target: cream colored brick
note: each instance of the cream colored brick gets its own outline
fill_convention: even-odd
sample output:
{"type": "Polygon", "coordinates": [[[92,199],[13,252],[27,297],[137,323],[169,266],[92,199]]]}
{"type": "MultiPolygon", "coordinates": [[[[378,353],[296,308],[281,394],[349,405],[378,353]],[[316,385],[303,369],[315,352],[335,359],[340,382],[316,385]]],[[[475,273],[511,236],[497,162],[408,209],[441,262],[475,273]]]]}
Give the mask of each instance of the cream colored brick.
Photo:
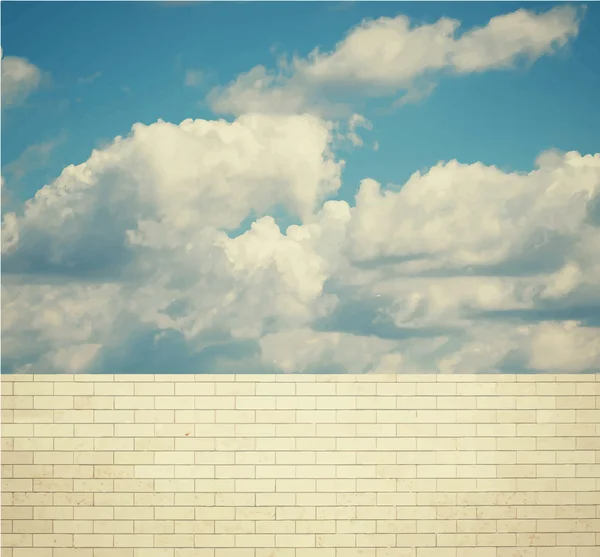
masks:
{"type": "Polygon", "coordinates": [[[271,424],[284,423],[288,423],[296,421],[299,423],[314,421],[309,417],[316,411],[312,410],[307,411],[301,410],[297,411],[291,410],[257,410],[255,414],[255,419],[256,423],[266,423],[271,424]]]}
{"type": "Polygon", "coordinates": [[[502,410],[494,410],[481,409],[477,410],[457,410],[455,413],[455,418],[453,421],[459,423],[494,424],[499,421],[498,418],[498,414],[502,410]]]}
{"type": "Polygon", "coordinates": [[[53,498],[51,497],[49,504],[53,504],[56,506],[65,506],[69,507],[84,506],[92,506],[94,503],[94,497],[93,493],[54,493],[53,498]]]}
{"type": "Polygon", "coordinates": [[[195,453],[192,451],[162,451],[154,453],[153,457],[154,459],[152,464],[161,465],[189,465],[194,464],[195,458],[195,453]]]}
{"type": "Polygon", "coordinates": [[[437,424],[436,429],[438,437],[443,438],[457,438],[456,443],[457,450],[495,450],[496,446],[495,439],[476,439],[476,424],[437,424]],[[485,449],[486,446],[492,449],[485,449]]]}
{"type": "Polygon", "coordinates": [[[291,396],[305,394],[309,393],[302,393],[298,391],[298,386],[307,386],[307,384],[300,383],[298,384],[290,383],[286,384],[266,382],[264,383],[256,383],[256,396],[291,396]]]}
{"type": "Polygon", "coordinates": [[[122,397],[102,396],[74,396],[74,410],[112,410],[115,405],[122,397]]]}
{"type": "Polygon", "coordinates": [[[154,396],[135,396],[131,397],[125,396],[114,397],[114,410],[154,410],[154,396]]]}
{"type": "Polygon", "coordinates": [[[539,396],[575,396],[577,393],[576,384],[574,383],[569,384],[561,382],[545,382],[543,383],[537,383],[536,388],[536,394],[539,396]]]}
{"type": "Polygon", "coordinates": [[[188,382],[175,382],[175,396],[214,396],[216,387],[214,382],[200,382],[191,384],[188,382]]]}
{"type": "Polygon", "coordinates": [[[20,437],[13,439],[5,436],[4,428],[3,426],[2,436],[2,452],[13,451],[53,451],[53,439],[43,438],[20,438],[20,437]]]}
{"type": "Polygon", "coordinates": [[[37,409],[33,410],[24,410],[20,409],[12,410],[7,410],[3,409],[2,420],[3,424],[14,422],[15,423],[53,423],[54,419],[53,410],[41,410],[37,409]],[[11,412],[10,418],[9,420],[5,412],[11,412]]]}
{"type": "Polygon", "coordinates": [[[576,396],[595,395],[600,395],[600,387],[598,384],[598,377],[596,374],[596,383],[588,382],[590,383],[584,382],[580,382],[575,385],[576,391],[576,396]]]}
{"type": "Polygon", "coordinates": [[[38,492],[62,492],[81,491],[75,488],[75,483],[82,480],[46,478],[48,479],[33,479],[33,491],[38,492]]]}
{"type": "MultiPolygon", "coordinates": [[[[195,463],[205,465],[209,464],[220,465],[235,464],[237,458],[241,458],[242,453],[226,452],[204,451],[194,451],[195,463]]],[[[248,451],[246,455],[258,454],[252,451],[248,451]]],[[[239,460],[239,464],[245,464],[244,460],[239,460]]],[[[269,455],[273,453],[265,453],[269,455]]]]}
{"type": "Polygon", "coordinates": [[[53,478],[53,467],[50,465],[13,465],[13,478],[53,478]]]}
{"type": "Polygon", "coordinates": [[[433,410],[437,408],[438,397],[429,397],[421,396],[419,397],[398,397],[396,400],[396,408],[399,410],[433,410]]]}
{"type": "Polygon", "coordinates": [[[15,452],[4,449],[2,452],[2,463],[7,465],[14,464],[48,464],[45,462],[35,462],[33,457],[42,454],[55,454],[53,453],[32,453],[23,451],[15,452]]]}
{"type": "MultiPolygon", "coordinates": [[[[35,518],[38,519],[38,517],[34,516],[34,509],[29,507],[20,507],[5,505],[2,509],[2,520],[30,520],[35,518]]],[[[35,510],[44,509],[44,507],[39,507],[35,510]]]]}
{"type": "Polygon", "coordinates": [[[54,547],[59,548],[80,547],[75,542],[73,534],[60,534],[33,534],[33,546],[42,547],[54,547]]]}
{"type": "Polygon", "coordinates": [[[24,410],[29,409],[33,409],[33,396],[7,396],[6,397],[4,393],[1,398],[1,407],[4,409],[20,409],[24,410]]]}
{"type": "MultiPolygon", "coordinates": [[[[132,548],[125,551],[133,551],[132,557],[174,557],[176,551],[185,551],[190,548],[177,548],[179,549],[171,548],[132,548]]],[[[200,549],[197,552],[198,557],[202,556],[204,550],[200,549]]],[[[205,555],[208,557],[208,554],[205,555]]]]}
{"type": "Polygon", "coordinates": [[[131,385],[132,389],[132,393],[123,393],[121,394],[133,395],[135,392],[135,396],[154,396],[158,397],[173,396],[175,395],[175,383],[169,382],[159,382],[155,383],[149,382],[139,382],[131,385]]]}
{"type": "Polygon", "coordinates": [[[111,423],[96,423],[94,424],[74,424],[73,434],[70,436],[79,437],[113,437],[114,435],[118,435],[118,428],[122,426],[116,425],[116,426],[111,423]]]}
{"type": "Polygon", "coordinates": [[[321,548],[334,547],[338,548],[349,547],[355,547],[357,544],[357,535],[353,534],[318,534],[315,539],[316,547],[321,548]]]}
{"type": "MultiPolygon", "coordinates": [[[[55,526],[58,521],[46,520],[15,520],[13,523],[13,533],[18,534],[26,534],[53,533],[53,523],[55,526]]],[[[59,529],[54,531],[59,532],[59,529]]]]}
{"type": "Polygon", "coordinates": [[[200,396],[196,396],[194,404],[195,409],[202,410],[220,409],[225,410],[235,408],[235,397],[231,396],[230,397],[200,396]]]}
{"type": "Polygon", "coordinates": [[[2,492],[11,492],[32,491],[33,481],[31,478],[23,479],[6,478],[2,477],[2,492]]]}
{"type": "Polygon", "coordinates": [[[132,410],[94,410],[94,422],[98,424],[129,424],[134,422],[134,418],[135,412],[132,410]]]}
{"type": "Polygon", "coordinates": [[[153,542],[154,546],[159,547],[194,547],[194,534],[155,534],[153,542]]]}
{"type": "Polygon", "coordinates": [[[98,424],[98,427],[105,427],[107,428],[114,427],[114,435],[117,437],[130,437],[134,438],[139,437],[154,437],[156,425],[154,424],[122,424],[118,423],[116,424],[98,424]]]}
{"type": "Polygon", "coordinates": [[[175,534],[175,520],[144,520],[142,521],[136,521],[134,525],[135,534],[175,534]]]}
{"type": "Polygon", "coordinates": [[[30,382],[20,381],[13,384],[13,392],[15,396],[25,396],[29,395],[38,396],[44,395],[51,396],[54,394],[54,382],[30,382]]]}
{"type": "Polygon", "coordinates": [[[576,449],[579,450],[596,450],[596,451],[600,450],[600,434],[595,437],[583,437],[575,439],[576,443],[576,449]]]}
{"type": "Polygon", "coordinates": [[[6,376],[3,376],[1,381],[0,382],[0,393],[3,395],[13,395],[13,382],[7,381],[3,378],[6,376]]]}
{"type": "Polygon", "coordinates": [[[1,429],[1,433],[3,437],[24,437],[29,438],[34,436],[34,424],[4,424],[3,422],[1,429]]]}
{"type": "Polygon", "coordinates": [[[456,395],[461,396],[490,396],[497,395],[497,383],[457,383],[456,388],[456,395]]]}
{"type": "Polygon", "coordinates": [[[592,491],[596,489],[596,481],[592,478],[556,478],[556,491],[592,491]]]}
{"type": "Polygon", "coordinates": [[[312,507],[318,505],[331,505],[335,504],[336,498],[336,493],[322,493],[300,492],[295,493],[291,492],[267,494],[256,494],[257,505],[263,504],[266,505],[287,506],[296,504],[302,507],[312,507]]]}
{"type": "Polygon", "coordinates": [[[195,514],[194,507],[181,506],[172,508],[167,506],[162,506],[154,508],[155,516],[155,520],[193,520],[195,514]]]}
{"type": "Polygon", "coordinates": [[[412,451],[416,449],[416,439],[407,437],[403,438],[401,434],[397,432],[397,438],[375,438],[377,439],[367,438],[337,439],[335,447],[339,450],[352,450],[361,451],[384,450],[407,451],[412,451]]]}
{"type": "Polygon", "coordinates": [[[361,520],[396,520],[397,508],[393,506],[360,506],[355,508],[349,507],[317,508],[317,519],[321,520],[323,519],[352,520],[356,519],[361,520]]]}
{"type": "Polygon", "coordinates": [[[256,521],[256,534],[289,534],[298,533],[298,534],[307,533],[298,530],[294,521],[256,521]]]}
{"type": "Polygon", "coordinates": [[[102,535],[113,538],[115,539],[111,546],[117,547],[138,548],[150,548],[154,547],[154,536],[150,534],[115,534],[114,536],[102,535]]]}
{"type": "Polygon", "coordinates": [[[320,396],[316,397],[316,405],[314,404],[315,398],[313,397],[301,397],[296,400],[310,400],[314,402],[310,407],[298,408],[298,410],[316,408],[319,410],[352,410],[356,409],[356,396],[345,396],[339,394],[335,396],[320,396]]]}
{"type": "Polygon", "coordinates": [[[519,410],[527,410],[550,409],[556,409],[556,397],[552,396],[525,396],[523,397],[518,397],[516,400],[516,408],[519,410]]]}
{"type": "Polygon", "coordinates": [[[94,383],[69,382],[54,382],[54,396],[93,396],[94,392],[94,383]]]}
{"type": "Polygon", "coordinates": [[[43,409],[74,409],[74,400],[72,396],[34,396],[34,408],[42,410],[43,409]]]}
{"type": "Polygon", "coordinates": [[[114,481],[110,479],[74,479],[73,482],[73,489],[78,492],[112,492],[114,489],[114,481]]]}
{"type": "Polygon", "coordinates": [[[128,465],[98,465],[93,467],[94,469],[93,473],[95,478],[101,479],[106,478],[114,478],[125,479],[134,477],[134,466],[128,465]]]}
{"type": "Polygon", "coordinates": [[[54,423],[90,423],[94,422],[94,410],[54,410],[54,423]]]}
{"type": "Polygon", "coordinates": [[[90,451],[94,449],[94,438],[85,438],[81,437],[77,438],[71,437],[66,437],[64,438],[57,438],[53,440],[54,450],[59,451],[77,452],[82,451],[90,451]]]}
{"type": "Polygon", "coordinates": [[[234,535],[228,534],[200,534],[194,536],[194,541],[195,547],[231,548],[234,547],[236,539],[234,535]]]}
{"type": "MultiPolygon", "coordinates": [[[[17,506],[43,506],[52,505],[52,493],[33,493],[30,492],[26,493],[18,493],[10,494],[11,497],[10,501],[3,499],[2,505],[7,506],[11,504],[17,506]]],[[[8,494],[3,491],[3,497],[8,494]]]]}
{"type": "Polygon", "coordinates": [[[595,409],[595,397],[586,392],[586,396],[562,396],[556,398],[556,409],[595,409]]]}
{"type": "MultiPolygon", "coordinates": [[[[94,396],[98,397],[100,396],[104,397],[107,396],[111,397],[116,396],[133,396],[134,392],[133,388],[135,383],[94,383],[94,396]]],[[[143,394],[137,392],[134,394],[143,394]]]]}
{"type": "Polygon", "coordinates": [[[72,520],[64,521],[54,520],[53,525],[54,533],[71,534],[94,534],[94,526],[92,521],[88,521],[72,520]]]}

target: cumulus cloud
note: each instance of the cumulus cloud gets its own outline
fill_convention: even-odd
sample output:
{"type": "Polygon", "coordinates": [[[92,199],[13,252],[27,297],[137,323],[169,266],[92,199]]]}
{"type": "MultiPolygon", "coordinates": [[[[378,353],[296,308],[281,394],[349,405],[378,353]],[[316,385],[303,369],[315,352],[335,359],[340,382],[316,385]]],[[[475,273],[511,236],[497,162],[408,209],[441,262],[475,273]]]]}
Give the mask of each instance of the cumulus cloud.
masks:
{"type": "Polygon", "coordinates": [[[210,98],[213,107],[217,112],[237,114],[249,111],[302,111],[311,106],[329,114],[342,93],[350,91],[362,96],[386,96],[406,91],[399,104],[414,102],[432,92],[435,83],[419,81],[443,73],[462,74],[511,68],[524,59],[531,62],[562,47],[578,33],[581,10],[571,6],[561,5],[543,13],[520,9],[512,13],[494,17],[484,26],[459,33],[461,22],[444,17],[433,23],[415,25],[404,15],[367,20],[348,32],[347,36],[329,53],[316,49],[305,58],[295,58],[291,64],[283,63],[276,72],[269,72],[262,66],[258,66],[237,78],[229,87],[215,90],[210,98]]]}
{"type": "MultiPolygon", "coordinates": [[[[600,196],[600,155],[548,152],[538,158],[536,168],[528,173],[508,173],[480,164],[440,163],[424,174],[416,173],[401,187],[385,191],[373,180],[362,181],[353,207],[343,201],[323,201],[338,190],[342,165],[329,151],[331,126],[312,116],[254,116],[229,122],[186,121],[178,126],[161,122],[148,126],[135,125],[130,137],[118,139],[77,167],[70,167],[26,204],[22,215],[6,214],[3,223],[3,363],[13,369],[81,372],[113,359],[129,338],[153,330],[159,350],[165,334],[177,334],[190,353],[200,354],[219,346],[246,346],[240,354],[257,369],[290,371],[407,372],[486,372],[513,369],[581,371],[600,367],[600,323],[576,314],[583,306],[600,308],[600,228],[589,220],[589,209],[600,196]],[[283,205],[302,222],[283,231],[267,212],[283,205]],[[254,215],[254,223],[242,234],[234,231],[247,216],[254,215]]],[[[224,367],[232,372],[244,365],[233,360],[224,367]]]]}
{"type": "MultiPolygon", "coordinates": [[[[106,148],[94,151],[84,164],[67,167],[54,182],[39,190],[25,206],[22,215],[6,213],[2,226],[3,272],[19,277],[17,284],[47,280],[45,287],[49,298],[66,295],[55,292],[55,281],[80,283],[92,280],[123,286],[101,302],[118,306],[144,326],[175,330],[197,344],[216,331],[234,338],[256,338],[266,326],[302,326],[336,302],[319,294],[335,258],[335,244],[319,247],[319,237],[325,229],[335,237],[339,223],[350,217],[345,206],[322,203],[339,189],[342,164],[329,152],[330,125],[310,115],[285,117],[245,115],[234,122],[187,120],[177,126],[160,121],[150,126],[135,125],[129,138],[118,138],[106,148]],[[262,215],[279,205],[305,223],[282,234],[272,217],[262,215]],[[248,233],[228,236],[252,213],[258,218],[248,233]]],[[[37,284],[29,284],[26,290],[8,286],[2,297],[6,308],[28,306],[32,312],[43,311],[44,299],[39,297],[37,284]]],[[[85,340],[86,354],[91,354],[89,345],[103,344],[102,339],[85,340]]],[[[86,290],[91,298],[100,299],[106,291],[86,290]]],[[[84,312],[79,319],[94,322],[94,317],[84,312]]],[[[18,328],[12,325],[6,335],[16,336],[18,328]]],[[[50,365],[46,358],[38,365],[50,365]]]]}
{"type": "Polygon", "coordinates": [[[597,194],[600,168],[600,154],[581,156],[577,151],[564,154],[545,152],[536,161],[537,169],[528,173],[506,173],[494,167],[481,164],[461,164],[457,161],[441,162],[424,174],[416,172],[399,191],[383,191],[377,182],[368,178],[361,183],[357,196],[351,231],[353,253],[356,258],[397,257],[411,259],[405,264],[408,269],[425,271],[448,267],[482,267],[509,263],[535,251],[540,254],[552,250],[552,257],[559,258],[569,249],[588,250],[581,235],[594,229],[586,221],[588,205],[597,194]]]}
{"type": "Polygon", "coordinates": [[[332,332],[316,332],[310,329],[291,330],[265,335],[260,341],[261,351],[263,359],[266,363],[272,363],[285,373],[320,372],[357,373],[364,373],[381,364],[382,360],[394,347],[396,343],[375,337],[362,337],[346,333],[332,332]]]}
{"type": "Polygon", "coordinates": [[[29,284],[18,281],[11,281],[10,278],[2,284],[2,363],[15,371],[32,372],[43,371],[50,372],[54,371],[72,373],[83,371],[92,361],[102,344],[107,341],[119,310],[119,299],[120,286],[115,284],[88,285],[84,284],[29,284]]]}
{"type": "Polygon", "coordinates": [[[13,56],[4,56],[4,52],[0,50],[1,62],[1,89],[2,107],[5,108],[22,103],[34,90],[38,88],[42,80],[42,73],[39,68],[24,58],[13,56]]]}

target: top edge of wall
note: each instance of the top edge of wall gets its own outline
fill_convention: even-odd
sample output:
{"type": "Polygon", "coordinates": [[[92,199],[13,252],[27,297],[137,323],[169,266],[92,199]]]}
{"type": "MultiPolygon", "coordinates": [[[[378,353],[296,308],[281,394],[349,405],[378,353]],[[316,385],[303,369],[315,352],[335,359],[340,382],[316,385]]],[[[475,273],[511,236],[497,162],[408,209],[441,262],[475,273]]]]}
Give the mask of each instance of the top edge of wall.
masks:
{"type": "Polygon", "coordinates": [[[600,373],[532,374],[380,374],[176,374],[172,373],[156,374],[1,374],[2,382],[35,381],[58,382],[70,381],[97,382],[284,382],[315,382],[319,383],[338,382],[437,382],[441,383],[452,382],[479,382],[483,383],[506,382],[600,382],[600,373]]]}

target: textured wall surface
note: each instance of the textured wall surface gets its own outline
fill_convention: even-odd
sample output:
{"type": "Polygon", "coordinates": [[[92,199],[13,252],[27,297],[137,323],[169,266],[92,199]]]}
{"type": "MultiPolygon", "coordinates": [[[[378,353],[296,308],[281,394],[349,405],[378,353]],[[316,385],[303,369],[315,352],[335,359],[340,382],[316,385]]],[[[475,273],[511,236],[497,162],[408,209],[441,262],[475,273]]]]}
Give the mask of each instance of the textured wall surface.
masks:
{"type": "Polygon", "coordinates": [[[85,376],[2,376],[2,557],[600,557],[600,375],[478,375],[245,376],[169,375],[85,376]]]}

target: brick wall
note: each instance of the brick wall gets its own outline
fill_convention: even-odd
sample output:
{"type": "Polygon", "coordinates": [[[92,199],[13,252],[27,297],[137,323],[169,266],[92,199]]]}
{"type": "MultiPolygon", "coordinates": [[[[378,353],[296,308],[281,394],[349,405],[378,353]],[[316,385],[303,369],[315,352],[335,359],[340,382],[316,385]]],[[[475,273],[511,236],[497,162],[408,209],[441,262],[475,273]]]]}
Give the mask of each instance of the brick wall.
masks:
{"type": "Polygon", "coordinates": [[[2,557],[600,557],[600,375],[478,375],[244,376],[170,375],[84,376],[2,376],[2,557]]]}

